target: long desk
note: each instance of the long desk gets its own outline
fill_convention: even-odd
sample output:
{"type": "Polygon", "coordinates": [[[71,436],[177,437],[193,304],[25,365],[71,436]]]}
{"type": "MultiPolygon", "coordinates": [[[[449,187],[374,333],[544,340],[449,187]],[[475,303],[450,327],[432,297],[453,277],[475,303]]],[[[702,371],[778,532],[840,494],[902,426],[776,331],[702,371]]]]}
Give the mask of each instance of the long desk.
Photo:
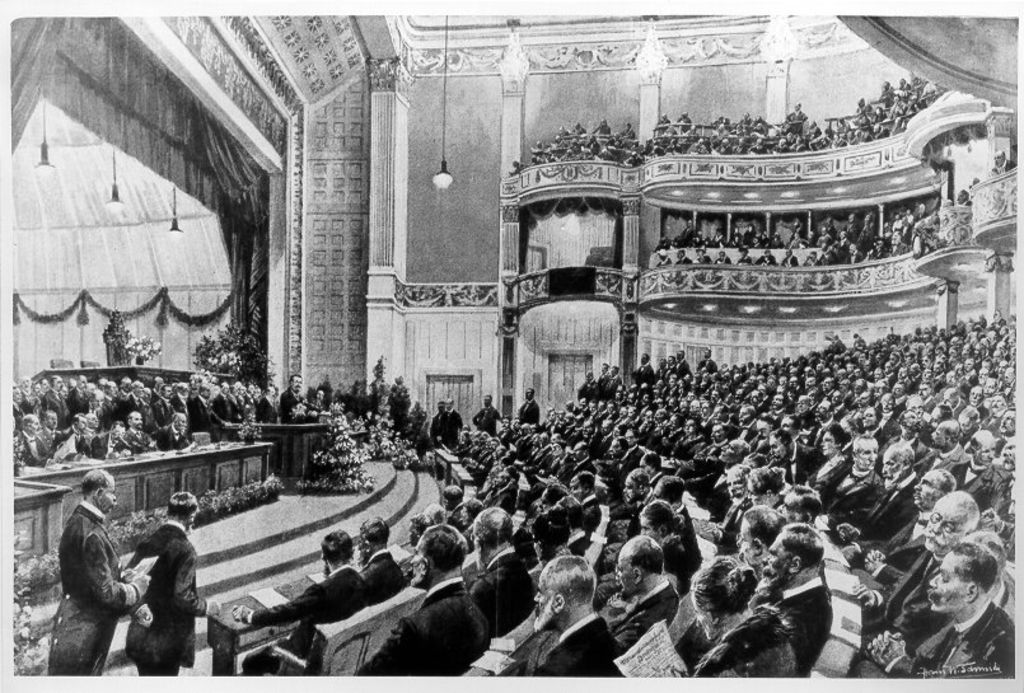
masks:
{"type": "Polygon", "coordinates": [[[14,479],[14,508],[15,550],[25,554],[44,554],[58,546],[63,527],[63,498],[73,490],[67,486],[14,479]]]}
{"type": "MultiPolygon", "coordinates": [[[[307,424],[260,424],[261,431],[260,440],[273,444],[270,454],[269,463],[271,472],[284,478],[305,479],[309,478],[313,455],[322,448],[329,429],[329,423],[309,423],[307,424]]],[[[238,425],[230,424],[225,426],[224,430],[233,436],[237,435],[238,425]]]]}
{"type": "Polygon", "coordinates": [[[269,443],[242,444],[238,443],[225,443],[218,446],[207,446],[184,452],[157,452],[116,460],[88,460],[66,464],[67,469],[25,467],[22,480],[74,489],[64,497],[63,508],[64,521],[70,516],[81,497],[80,486],[85,473],[93,469],[104,469],[114,477],[118,503],[109,516],[114,519],[138,510],[165,508],[172,494],[179,491],[190,491],[198,497],[211,490],[217,491],[265,480],[268,475],[269,454],[273,446],[269,443]]]}

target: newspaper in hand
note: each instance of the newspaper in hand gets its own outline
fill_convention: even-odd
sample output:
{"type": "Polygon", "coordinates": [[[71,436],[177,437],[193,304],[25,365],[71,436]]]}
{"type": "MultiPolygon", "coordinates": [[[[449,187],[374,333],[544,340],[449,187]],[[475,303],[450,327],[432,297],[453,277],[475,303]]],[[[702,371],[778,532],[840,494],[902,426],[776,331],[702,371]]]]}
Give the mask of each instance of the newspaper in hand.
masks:
{"type": "Polygon", "coordinates": [[[625,677],[636,678],[653,678],[680,677],[687,672],[686,666],[675,650],[665,621],[658,621],[624,654],[613,661],[625,677]]]}

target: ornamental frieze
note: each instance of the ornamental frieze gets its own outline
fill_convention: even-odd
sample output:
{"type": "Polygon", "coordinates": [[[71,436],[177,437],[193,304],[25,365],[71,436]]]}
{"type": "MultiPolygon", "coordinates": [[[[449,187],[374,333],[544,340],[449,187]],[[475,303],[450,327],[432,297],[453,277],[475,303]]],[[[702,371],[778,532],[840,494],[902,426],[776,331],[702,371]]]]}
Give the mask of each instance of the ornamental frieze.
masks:
{"type": "Polygon", "coordinates": [[[474,307],[498,307],[498,286],[494,284],[409,284],[398,283],[395,290],[395,300],[401,306],[409,308],[474,307]]]}
{"type": "Polygon", "coordinates": [[[975,228],[983,228],[988,225],[1009,219],[1015,220],[1017,215],[1017,176],[1015,170],[989,179],[975,185],[972,191],[973,219],[975,228]]]}

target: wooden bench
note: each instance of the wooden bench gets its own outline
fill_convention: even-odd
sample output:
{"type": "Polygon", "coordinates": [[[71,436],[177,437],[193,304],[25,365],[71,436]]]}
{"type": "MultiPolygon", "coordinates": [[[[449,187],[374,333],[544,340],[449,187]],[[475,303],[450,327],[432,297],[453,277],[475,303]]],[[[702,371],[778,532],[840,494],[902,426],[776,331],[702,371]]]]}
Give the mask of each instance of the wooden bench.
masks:
{"type": "Polygon", "coordinates": [[[309,663],[316,662],[319,674],[325,676],[352,676],[377,652],[388,638],[399,620],[416,612],[422,603],[426,593],[419,588],[408,587],[393,598],[362,610],[348,619],[332,624],[319,625],[311,647],[309,663]]]}

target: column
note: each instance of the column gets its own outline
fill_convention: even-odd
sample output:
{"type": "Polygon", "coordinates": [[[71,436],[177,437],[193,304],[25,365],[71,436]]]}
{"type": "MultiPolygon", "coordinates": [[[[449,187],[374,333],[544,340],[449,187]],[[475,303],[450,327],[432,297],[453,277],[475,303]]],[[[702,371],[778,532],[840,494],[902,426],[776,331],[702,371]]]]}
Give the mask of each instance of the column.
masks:
{"type": "Polygon", "coordinates": [[[809,210],[807,213],[807,228],[808,238],[812,237],[811,236],[811,232],[813,227],[813,210],[809,210]]]}
{"type": "Polygon", "coordinates": [[[645,39],[637,55],[635,64],[640,74],[640,113],[637,134],[641,142],[652,136],[660,113],[660,86],[662,74],[668,64],[668,60],[664,53],[656,33],[654,21],[648,23],[645,39]]]}
{"type": "Polygon", "coordinates": [[[498,334],[500,339],[499,350],[499,376],[500,390],[499,401],[497,406],[504,416],[512,416],[514,412],[515,396],[516,358],[517,360],[516,343],[519,335],[518,328],[519,318],[517,306],[503,307],[498,334]]]}
{"type": "Polygon", "coordinates": [[[513,162],[519,160],[522,164],[523,146],[524,99],[526,81],[529,73],[529,60],[519,41],[518,33],[514,28],[499,65],[502,83],[501,157],[501,172],[503,177],[511,171],[513,162]]]}
{"type": "Polygon", "coordinates": [[[500,247],[499,245],[500,278],[519,275],[520,245],[520,236],[519,207],[517,201],[501,204],[500,247]]]}
{"type": "Polygon", "coordinates": [[[1009,158],[1010,150],[1015,138],[1015,116],[1013,110],[1005,107],[993,107],[986,121],[987,138],[989,149],[989,165],[993,163],[997,153],[1002,152],[1009,158]]]}
{"type": "Polygon", "coordinates": [[[878,204],[878,223],[877,230],[880,236],[884,225],[884,204],[878,204]]]}
{"type": "Polygon", "coordinates": [[[765,103],[765,117],[770,124],[776,124],[784,122],[789,111],[788,98],[789,75],[790,59],[769,64],[766,82],[765,103]]]}
{"type": "Polygon", "coordinates": [[[628,387],[632,384],[632,375],[637,363],[636,351],[638,326],[637,321],[637,313],[633,310],[624,310],[621,316],[620,331],[620,369],[624,385],[628,387]]]}
{"type": "Polygon", "coordinates": [[[627,272],[634,272],[639,270],[639,257],[640,201],[638,197],[631,197],[622,199],[623,219],[623,234],[622,269],[627,272]]]}
{"type": "Polygon", "coordinates": [[[272,363],[278,365],[274,384],[280,387],[289,374],[288,317],[291,308],[288,296],[289,233],[287,216],[288,188],[286,176],[282,173],[272,173],[269,177],[269,211],[268,228],[269,236],[268,251],[267,352],[272,363]]]}
{"type": "Polygon", "coordinates": [[[956,325],[958,312],[958,296],[959,282],[948,280],[941,283],[937,288],[937,324],[939,329],[948,329],[956,325]]]}
{"type": "Polygon", "coordinates": [[[1012,254],[995,253],[986,260],[986,270],[989,274],[988,283],[988,294],[986,308],[986,317],[992,319],[997,313],[1006,320],[1011,315],[1012,311],[1014,295],[1013,258],[1012,254]]]}
{"type": "Polygon", "coordinates": [[[769,236],[770,237],[772,233],[772,212],[766,212],[766,225],[765,229],[769,236]]]}
{"type": "Polygon", "coordinates": [[[726,237],[727,243],[731,245],[732,241],[732,213],[727,211],[726,218],[726,237]]]}
{"type": "Polygon", "coordinates": [[[640,107],[639,122],[636,131],[638,139],[642,142],[653,136],[654,129],[660,115],[660,79],[656,82],[643,82],[640,86],[640,107]]]}
{"type": "Polygon", "coordinates": [[[396,375],[403,363],[405,328],[404,312],[397,305],[395,297],[405,279],[407,232],[408,142],[408,88],[412,78],[398,59],[368,60],[371,95],[371,130],[369,231],[370,249],[367,303],[367,376],[372,379],[372,369],[379,355],[384,355],[387,371],[396,375]]]}

